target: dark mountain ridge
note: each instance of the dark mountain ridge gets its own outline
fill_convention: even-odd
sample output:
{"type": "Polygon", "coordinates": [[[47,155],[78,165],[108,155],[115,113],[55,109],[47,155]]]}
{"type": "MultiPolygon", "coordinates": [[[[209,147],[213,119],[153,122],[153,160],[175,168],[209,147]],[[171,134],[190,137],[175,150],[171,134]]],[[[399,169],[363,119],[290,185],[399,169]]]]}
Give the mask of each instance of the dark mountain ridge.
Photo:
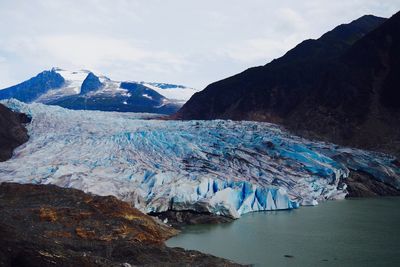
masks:
{"type": "Polygon", "coordinates": [[[398,93],[399,53],[400,13],[388,20],[370,15],[362,17],[348,24],[341,25],[316,40],[306,40],[280,58],[266,65],[249,69],[241,73],[208,86],[202,91],[194,95],[174,117],[182,119],[226,119],[267,121],[282,124],[297,133],[307,137],[332,141],[340,144],[372,149],[399,154],[398,93]]]}

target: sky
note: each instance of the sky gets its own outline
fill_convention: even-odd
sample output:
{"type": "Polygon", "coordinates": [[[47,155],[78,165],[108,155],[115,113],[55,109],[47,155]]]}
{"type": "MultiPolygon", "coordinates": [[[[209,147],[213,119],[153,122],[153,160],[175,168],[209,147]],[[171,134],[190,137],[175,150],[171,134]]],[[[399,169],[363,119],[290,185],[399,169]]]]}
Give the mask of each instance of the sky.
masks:
{"type": "Polygon", "coordinates": [[[265,0],[66,0],[0,0],[0,89],[24,81],[42,71],[57,67],[70,70],[88,69],[96,73],[105,75],[114,80],[124,81],[128,80],[137,81],[166,82],[185,85],[200,89],[213,82],[233,75],[253,66],[263,65],[280,56],[305,39],[316,38],[340,24],[350,22],[365,14],[371,14],[383,17],[389,17],[400,10],[400,0],[283,0],[277,1],[265,0]]]}

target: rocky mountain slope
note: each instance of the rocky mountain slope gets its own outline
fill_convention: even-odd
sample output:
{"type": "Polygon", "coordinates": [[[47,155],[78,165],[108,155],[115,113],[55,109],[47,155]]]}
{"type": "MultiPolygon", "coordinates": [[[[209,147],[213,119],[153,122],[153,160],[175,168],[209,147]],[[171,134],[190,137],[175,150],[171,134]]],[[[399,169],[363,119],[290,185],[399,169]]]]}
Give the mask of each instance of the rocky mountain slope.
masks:
{"type": "Polygon", "coordinates": [[[4,161],[11,158],[14,149],[19,146],[28,141],[29,137],[27,131],[24,125],[30,121],[30,118],[24,114],[12,111],[0,103],[0,161],[4,161]]]}
{"type": "Polygon", "coordinates": [[[84,110],[95,110],[129,112],[144,112],[166,114],[170,114],[175,112],[197,91],[193,89],[178,85],[158,83],[133,82],[121,82],[113,81],[105,76],[97,75],[87,70],[73,71],[64,70],[59,68],[53,68],[52,70],[43,72],[32,78],[24,82],[14,86],[0,90],[0,99],[5,99],[14,98],[27,103],[36,102],[60,106],[71,109],[84,110]]]}
{"type": "Polygon", "coordinates": [[[174,229],[157,223],[150,217],[111,196],[105,197],[90,195],[75,189],[66,189],[51,185],[23,185],[3,182],[0,186],[0,266],[117,266],[239,266],[229,261],[195,251],[188,251],[178,248],[170,248],[163,245],[166,239],[177,233],[174,229]]]}
{"type": "Polygon", "coordinates": [[[241,73],[210,85],[202,91],[194,95],[181,109],[174,118],[185,119],[214,119],[219,118],[241,120],[253,120],[275,122],[286,126],[295,132],[309,137],[327,140],[341,144],[388,152],[400,155],[400,117],[399,94],[400,82],[399,77],[400,67],[400,12],[387,20],[372,16],[364,16],[348,24],[342,25],[327,33],[317,40],[306,40],[283,56],[264,66],[249,69],[241,73]]]}

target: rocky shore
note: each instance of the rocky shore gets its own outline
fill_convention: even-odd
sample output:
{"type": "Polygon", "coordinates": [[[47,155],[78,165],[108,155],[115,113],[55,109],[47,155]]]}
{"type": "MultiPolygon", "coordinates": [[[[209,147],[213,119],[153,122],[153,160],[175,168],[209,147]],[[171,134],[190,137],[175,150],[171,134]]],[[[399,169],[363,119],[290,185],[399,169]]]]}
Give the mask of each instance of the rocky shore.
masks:
{"type": "Polygon", "coordinates": [[[352,197],[368,197],[389,196],[400,196],[400,190],[388,184],[373,178],[371,175],[362,171],[351,171],[349,177],[343,180],[346,184],[348,193],[346,196],[347,198],[352,197]]]}
{"type": "Polygon", "coordinates": [[[228,217],[224,216],[220,216],[215,214],[204,212],[198,212],[191,210],[183,210],[179,211],[170,210],[160,213],[152,213],[148,215],[154,216],[158,218],[167,224],[177,229],[180,229],[187,225],[204,224],[213,224],[228,223],[233,221],[235,219],[228,217]]]}
{"type": "Polygon", "coordinates": [[[142,213],[128,204],[111,196],[103,197],[84,193],[79,190],[62,188],[52,185],[39,185],[8,183],[1,183],[0,191],[0,266],[240,266],[232,262],[195,251],[189,251],[179,248],[168,248],[163,241],[179,232],[175,229],[156,222],[153,218],[142,213]]]}

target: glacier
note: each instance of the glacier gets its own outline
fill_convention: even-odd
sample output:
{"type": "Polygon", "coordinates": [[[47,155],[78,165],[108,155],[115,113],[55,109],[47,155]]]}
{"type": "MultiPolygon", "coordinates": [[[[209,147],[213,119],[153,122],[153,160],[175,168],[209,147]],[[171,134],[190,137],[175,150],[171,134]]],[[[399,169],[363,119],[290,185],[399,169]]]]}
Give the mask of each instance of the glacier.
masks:
{"type": "Polygon", "coordinates": [[[212,213],[237,218],[246,213],[254,211],[292,209],[304,205],[316,205],[322,201],[333,199],[343,199],[347,193],[344,181],[351,170],[360,170],[372,175],[376,179],[400,189],[400,170],[393,162],[394,158],[384,154],[343,147],[328,143],[310,141],[290,134],[282,128],[274,124],[257,122],[220,120],[206,121],[180,121],[166,120],[155,114],[68,110],[60,107],[35,103],[27,104],[11,99],[0,101],[13,110],[25,113],[32,117],[32,122],[27,126],[31,138],[28,142],[15,150],[13,158],[0,164],[0,182],[52,184],[64,187],[71,187],[100,195],[113,195],[120,199],[131,203],[137,208],[148,213],[157,213],[169,210],[191,210],[212,213]]]}

